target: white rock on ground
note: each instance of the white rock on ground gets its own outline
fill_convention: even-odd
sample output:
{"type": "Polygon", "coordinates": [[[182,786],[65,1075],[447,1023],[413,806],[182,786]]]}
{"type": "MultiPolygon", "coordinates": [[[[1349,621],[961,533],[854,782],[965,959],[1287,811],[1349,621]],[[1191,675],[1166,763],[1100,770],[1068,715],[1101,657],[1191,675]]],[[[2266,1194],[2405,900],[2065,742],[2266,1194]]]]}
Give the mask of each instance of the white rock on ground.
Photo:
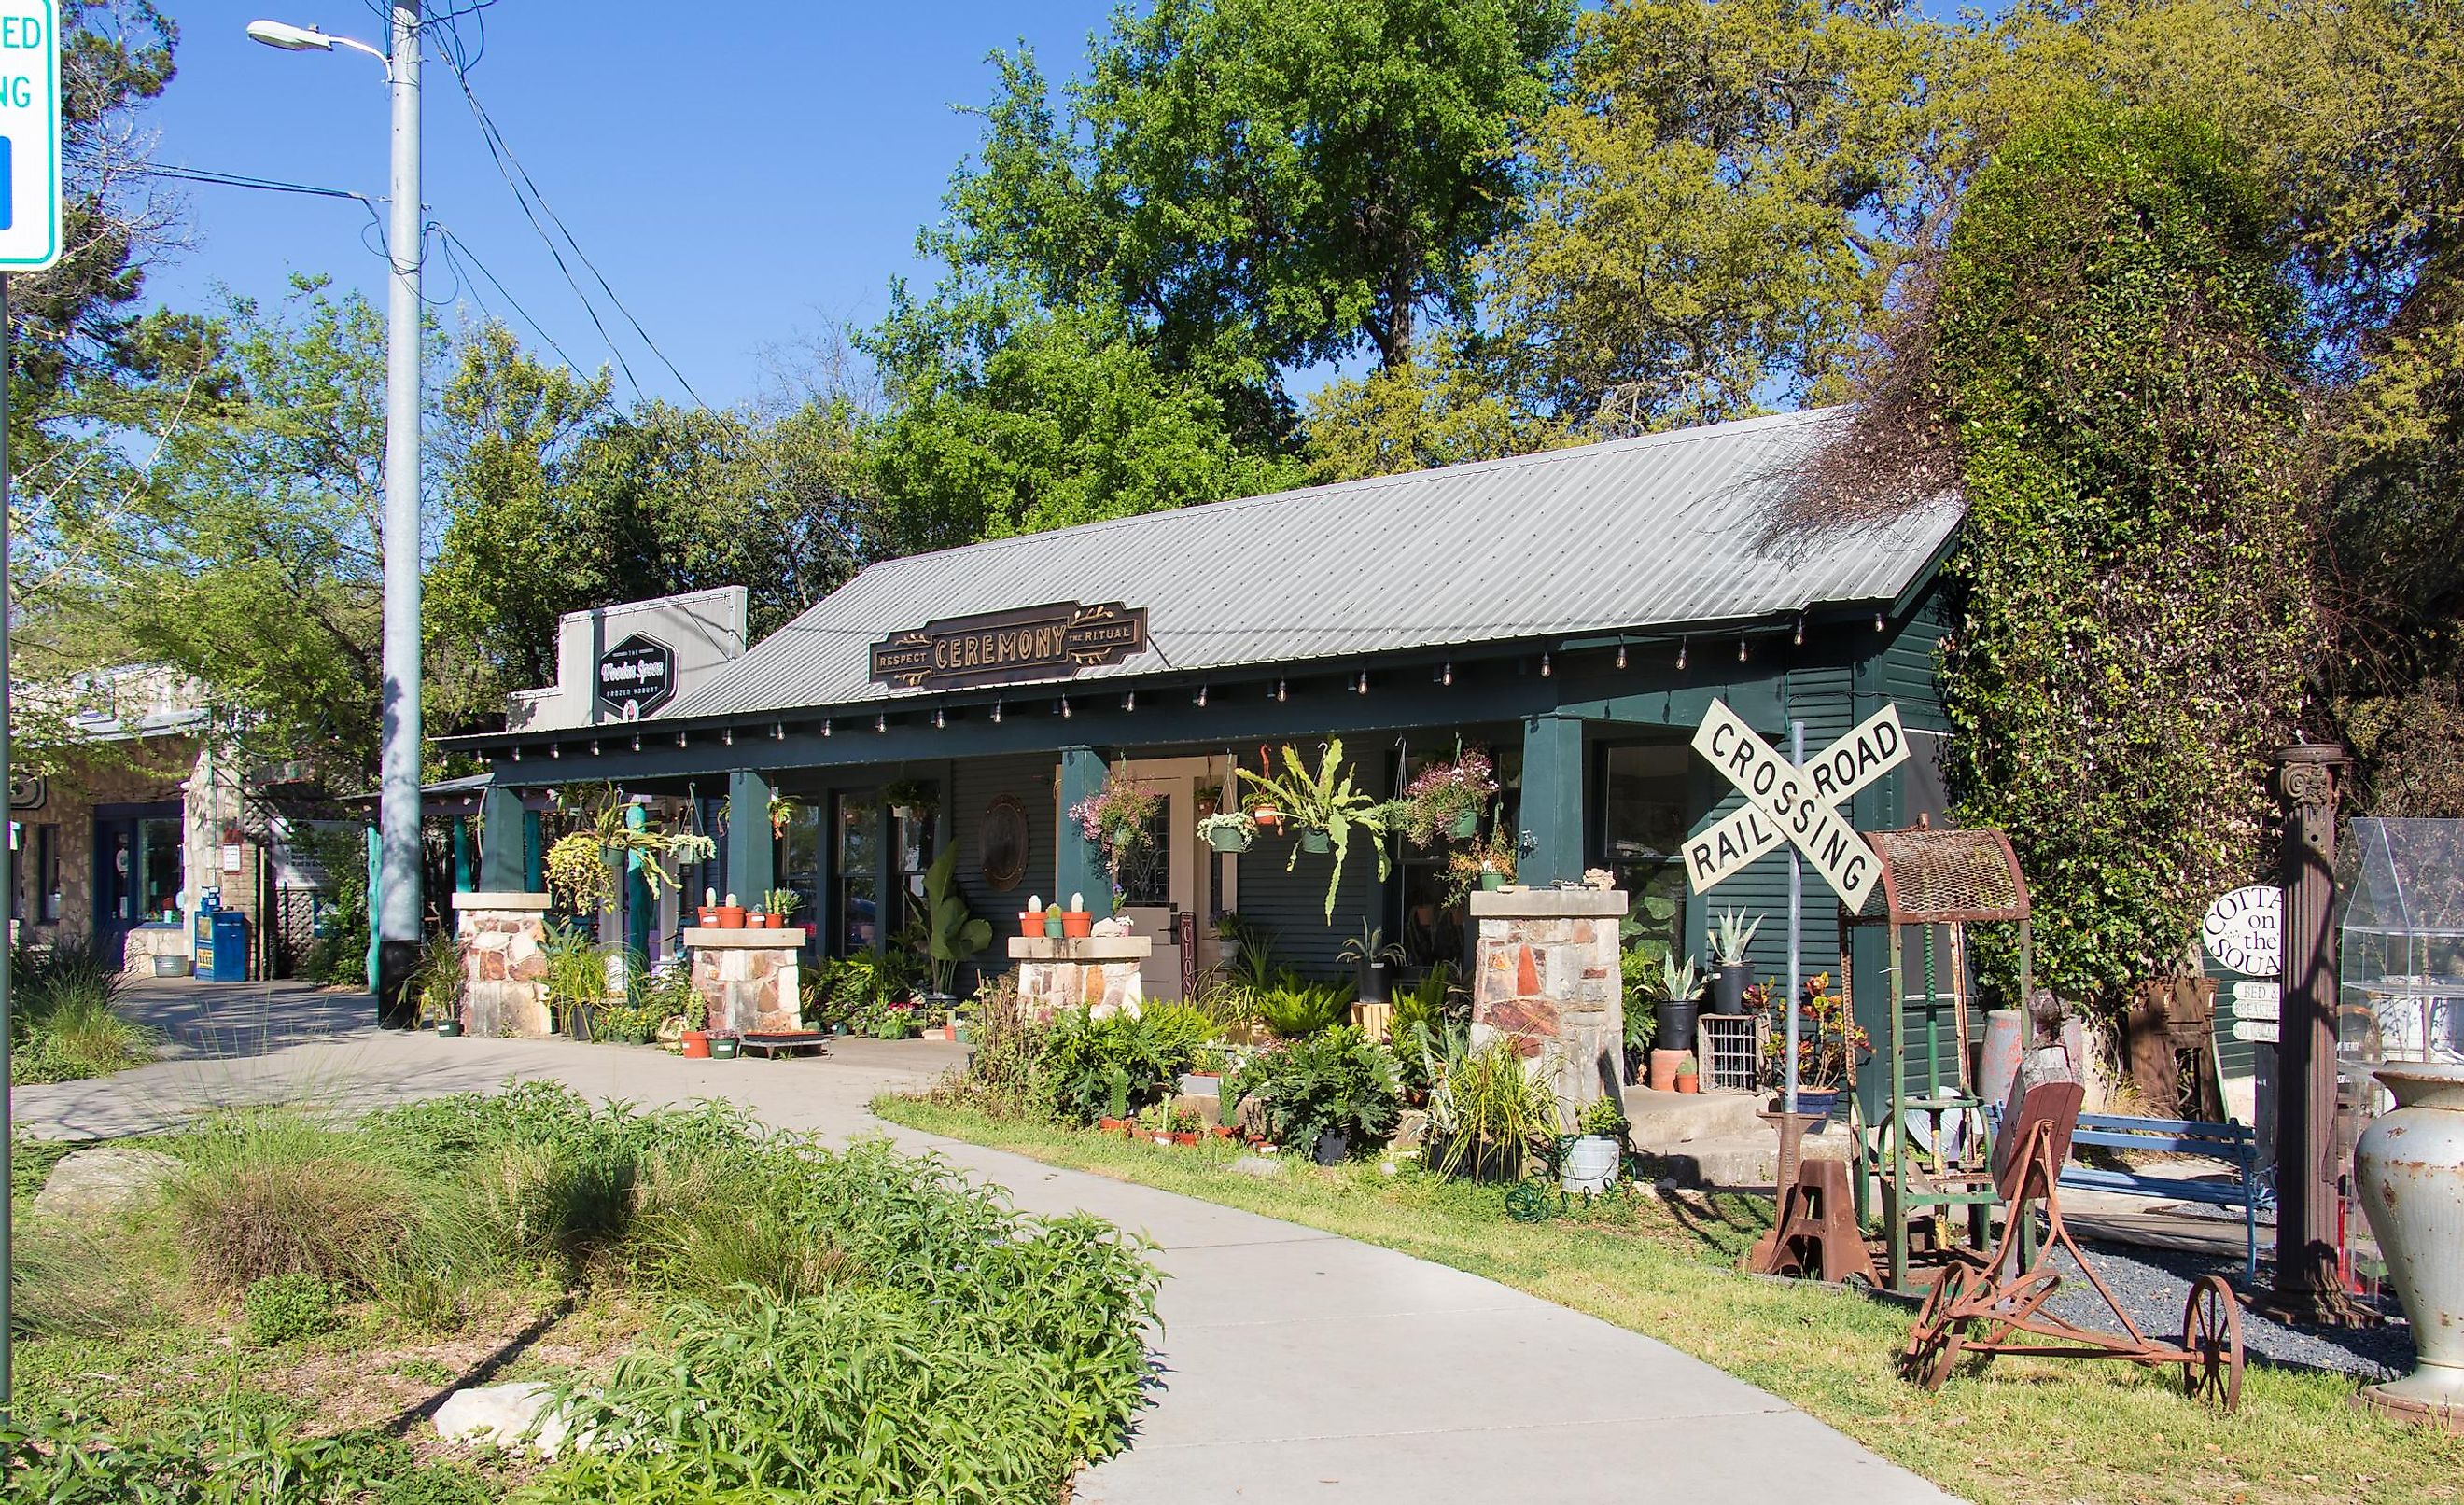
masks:
{"type": "Polygon", "coordinates": [[[552,1395],[551,1387],[538,1383],[512,1383],[456,1390],[440,1406],[431,1420],[444,1441],[512,1449],[525,1442],[543,1455],[553,1456],[562,1449],[569,1429],[562,1415],[548,1409],[552,1395]]]}
{"type": "Polygon", "coordinates": [[[108,1145],[71,1152],[56,1164],[33,1201],[33,1211],[36,1215],[63,1219],[85,1219],[115,1214],[145,1196],[181,1164],[163,1152],[134,1147],[108,1145]]]}

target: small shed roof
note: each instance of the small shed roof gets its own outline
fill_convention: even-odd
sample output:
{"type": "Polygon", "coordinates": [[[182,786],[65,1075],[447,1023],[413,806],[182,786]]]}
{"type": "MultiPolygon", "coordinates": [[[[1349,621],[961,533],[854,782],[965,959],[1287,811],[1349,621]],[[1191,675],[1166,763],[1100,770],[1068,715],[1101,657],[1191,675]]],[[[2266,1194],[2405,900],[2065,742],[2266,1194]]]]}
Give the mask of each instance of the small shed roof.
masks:
{"type": "Polygon", "coordinates": [[[1917,580],[1945,545],[1963,510],[1947,498],[1892,519],[1770,544],[1788,476],[1843,420],[1833,407],[1199,506],[986,542],[872,564],[700,687],[677,698],[657,719],[749,713],[921,697],[934,691],[890,687],[869,679],[869,644],[930,621],[1061,601],[1117,602],[1148,609],[1149,650],[1073,676],[1078,681],[1224,669],[1600,632],[1737,623],[1828,605],[1892,601],[1917,580]]]}

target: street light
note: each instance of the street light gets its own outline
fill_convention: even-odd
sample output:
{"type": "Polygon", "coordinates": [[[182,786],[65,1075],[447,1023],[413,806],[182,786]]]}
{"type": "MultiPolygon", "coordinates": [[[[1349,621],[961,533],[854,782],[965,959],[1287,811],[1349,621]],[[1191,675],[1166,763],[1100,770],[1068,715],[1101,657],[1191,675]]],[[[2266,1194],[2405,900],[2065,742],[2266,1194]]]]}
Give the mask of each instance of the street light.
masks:
{"type": "Polygon", "coordinates": [[[384,470],[382,677],[376,991],[380,1023],[407,1029],[417,1022],[407,984],[419,955],[422,914],[420,805],[421,731],[420,581],[420,338],[422,241],[419,136],[420,0],[390,0],[390,54],[361,41],[273,20],[253,21],[246,32],[259,43],[290,52],[331,51],[338,45],[385,61],[391,94],[391,151],[386,440],[384,470]]]}

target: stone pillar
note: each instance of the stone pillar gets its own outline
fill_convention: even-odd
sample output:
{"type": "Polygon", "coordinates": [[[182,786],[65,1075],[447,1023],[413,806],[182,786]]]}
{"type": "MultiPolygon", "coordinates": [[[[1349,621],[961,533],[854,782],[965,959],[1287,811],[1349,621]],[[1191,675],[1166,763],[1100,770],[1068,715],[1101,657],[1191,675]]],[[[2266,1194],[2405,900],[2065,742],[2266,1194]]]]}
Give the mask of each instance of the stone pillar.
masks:
{"type": "Polygon", "coordinates": [[[543,893],[483,890],[451,894],[465,983],[459,1013],[465,1034],[470,1036],[542,1038],[552,1035],[552,1020],[543,987],[546,965],[543,941],[549,896],[543,893]]]}
{"type": "Polygon", "coordinates": [[[2337,784],[2347,759],[2341,746],[2302,745],[2278,749],[2277,784],[2283,804],[2280,1015],[2277,1058],[2277,1154],[2278,1207],[2275,1284],[2263,1309],[2303,1322],[2345,1322],[2360,1320],[2339,1278],[2334,1237],[2343,1167],[2336,1147],[2338,965],[2334,923],[2337,784]]]}
{"type": "Polygon", "coordinates": [[[1109,917],[1113,910],[1110,872],[1100,844],[1087,840],[1067,815],[1077,802],[1100,793],[1109,770],[1102,755],[1092,748],[1078,746],[1062,748],[1059,801],[1062,816],[1056,840],[1057,855],[1055,902],[1067,905],[1072,893],[1083,894],[1088,909],[1098,919],[1109,917]]]}
{"type": "Polygon", "coordinates": [[[1619,965],[1619,923],[1628,912],[1628,894],[1586,887],[1473,891],[1468,902],[1477,928],[1473,971],[1472,1046],[1477,1049],[1501,1036],[1520,1038],[1531,1070],[1547,1073],[1572,1129],[1571,1115],[1603,1096],[1618,1092],[1623,1061],[1622,982],[1619,965]]]}
{"type": "Polygon", "coordinates": [[[1530,838],[1529,850],[1517,850],[1517,879],[1527,886],[1543,887],[1557,882],[1578,882],[1584,870],[1582,802],[1584,790],[1583,722],[1575,717],[1543,714],[1526,718],[1520,797],[1517,815],[1518,835],[1530,838]]]}
{"type": "Polygon", "coordinates": [[[737,1034],[799,1032],[805,1028],[801,1012],[800,949],[803,931],[692,927],[681,932],[690,954],[692,981],[707,1011],[704,1028],[737,1034]]]}
{"type": "MultiPolygon", "coordinates": [[[[753,771],[737,770],[729,774],[725,892],[734,892],[747,908],[759,906],[764,893],[776,885],[774,838],[768,808],[773,790],[769,782],[753,771]]],[[[699,894],[687,896],[697,905],[699,894]]]]}
{"type": "Polygon", "coordinates": [[[1085,1007],[1097,1018],[1126,1008],[1134,1016],[1142,1006],[1142,962],[1152,954],[1153,939],[1145,935],[1060,938],[1013,936],[1008,942],[1008,954],[1019,963],[1017,984],[1021,1005],[1037,1020],[1047,1020],[1061,1009],[1085,1007]]]}

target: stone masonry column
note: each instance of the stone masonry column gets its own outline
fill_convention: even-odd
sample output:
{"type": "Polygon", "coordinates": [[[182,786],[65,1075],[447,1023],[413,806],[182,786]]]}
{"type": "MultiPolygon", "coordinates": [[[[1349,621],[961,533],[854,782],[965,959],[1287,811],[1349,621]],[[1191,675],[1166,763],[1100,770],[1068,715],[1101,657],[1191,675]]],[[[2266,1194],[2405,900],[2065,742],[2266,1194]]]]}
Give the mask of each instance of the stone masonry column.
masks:
{"type": "Polygon", "coordinates": [[[1478,927],[1474,957],[1471,1043],[1475,1050],[1501,1036],[1518,1038],[1530,1070],[1547,1074],[1571,1131],[1572,1116],[1600,1097],[1617,1093],[1624,1053],[1618,929],[1630,903],[1624,891],[1585,888],[1521,889],[1472,892],[1468,908],[1478,927]]]}
{"type": "Polygon", "coordinates": [[[800,949],[804,935],[802,929],[693,927],[684,928],[682,938],[691,957],[691,980],[706,1010],[705,1029],[738,1034],[801,1032],[805,1028],[801,1012],[800,949]]]}
{"type": "Polygon", "coordinates": [[[553,1032],[542,982],[547,969],[543,944],[548,894],[480,890],[451,894],[464,982],[459,1014],[467,1036],[545,1038],[553,1032]]]}
{"type": "Polygon", "coordinates": [[[1142,1006],[1142,962],[1152,954],[1153,939],[1144,935],[1060,938],[1013,936],[1008,942],[1008,953],[1018,964],[1018,989],[1022,1007],[1039,1020],[1047,1020],[1060,1009],[1085,1007],[1097,1018],[1126,1008],[1134,1017],[1142,1006]]]}

